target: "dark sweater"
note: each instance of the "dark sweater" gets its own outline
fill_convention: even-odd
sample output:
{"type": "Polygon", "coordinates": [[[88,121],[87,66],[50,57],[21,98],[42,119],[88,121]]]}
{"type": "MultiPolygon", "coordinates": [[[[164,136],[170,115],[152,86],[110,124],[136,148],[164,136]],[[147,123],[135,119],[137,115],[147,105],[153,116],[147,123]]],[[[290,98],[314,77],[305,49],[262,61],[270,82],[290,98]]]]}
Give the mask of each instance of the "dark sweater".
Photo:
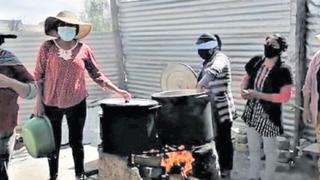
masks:
{"type": "MultiPolygon", "coordinates": [[[[265,93],[271,94],[276,93],[280,93],[281,88],[286,85],[290,85],[293,84],[292,76],[291,72],[290,67],[286,65],[279,59],[270,72],[268,77],[266,78],[262,92],[265,93]]],[[[260,101],[265,111],[269,116],[271,121],[277,126],[281,127],[282,130],[281,116],[282,112],[281,107],[281,103],[274,103],[269,101],[261,100],[260,101]]],[[[262,56],[254,56],[245,66],[246,71],[249,76],[248,89],[254,89],[254,82],[258,71],[264,61],[264,57],[262,56]]]]}

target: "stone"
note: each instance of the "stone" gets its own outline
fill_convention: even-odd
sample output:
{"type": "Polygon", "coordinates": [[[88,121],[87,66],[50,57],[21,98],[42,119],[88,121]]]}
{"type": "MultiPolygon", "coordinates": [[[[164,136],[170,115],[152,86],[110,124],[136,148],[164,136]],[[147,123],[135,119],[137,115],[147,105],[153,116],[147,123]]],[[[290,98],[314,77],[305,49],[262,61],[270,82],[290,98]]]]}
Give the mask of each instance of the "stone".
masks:
{"type": "Polygon", "coordinates": [[[235,151],[242,152],[248,152],[248,144],[244,144],[236,143],[235,149],[237,150],[235,151]]]}
{"type": "Polygon", "coordinates": [[[285,137],[279,136],[278,138],[277,136],[277,141],[278,145],[277,145],[279,150],[284,150],[288,151],[290,148],[290,143],[289,139],[285,137]]]}
{"type": "Polygon", "coordinates": [[[128,167],[128,161],[126,157],[122,157],[117,155],[105,153],[100,153],[99,156],[99,170],[98,179],[101,180],[141,180],[141,178],[137,169],[138,168],[132,168],[128,167]]]}
{"type": "Polygon", "coordinates": [[[246,135],[238,134],[236,138],[237,138],[237,143],[242,144],[247,144],[248,142],[247,136],[246,135]]]}
{"type": "Polygon", "coordinates": [[[278,162],[283,163],[288,163],[290,158],[291,158],[291,153],[289,151],[283,150],[279,150],[278,158],[278,162]]]}

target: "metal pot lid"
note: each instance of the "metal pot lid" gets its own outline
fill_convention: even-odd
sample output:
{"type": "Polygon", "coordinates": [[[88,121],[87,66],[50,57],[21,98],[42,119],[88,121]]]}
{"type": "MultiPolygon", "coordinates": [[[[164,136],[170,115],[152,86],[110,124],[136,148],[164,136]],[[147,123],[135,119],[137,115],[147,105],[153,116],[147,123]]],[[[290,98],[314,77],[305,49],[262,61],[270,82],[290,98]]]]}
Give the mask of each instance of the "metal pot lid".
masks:
{"type": "Polygon", "coordinates": [[[157,98],[175,97],[192,96],[202,95],[207,93],[208,92],[196,89],[183,89],[179,90],[173,90],[165,91],[153,94],[152,93],[152,97],[157,98]]]}
{"type": "Polygon", "coordinates": [[[161,77],[161,89],[165,91],[168,90],[187,89],[191,89],[196,88],[197,82],[197,76],[196,74],[191,67],[185,64],[179,63],[175,63],[173,64],[169,64],[164,70],[161,77]]]}
{"type": "Polygon", "coordinates": [[[156,105],[158,105],[158,102],[154,100],[144,99],[134,98],[127,102],[122,98],[108,98],[110,99],[106,99],[99,101],[101,105],[116,106],[121,106],[125,107],[129,106],[131,107],[135,106],[148,107],[156,105]]]}

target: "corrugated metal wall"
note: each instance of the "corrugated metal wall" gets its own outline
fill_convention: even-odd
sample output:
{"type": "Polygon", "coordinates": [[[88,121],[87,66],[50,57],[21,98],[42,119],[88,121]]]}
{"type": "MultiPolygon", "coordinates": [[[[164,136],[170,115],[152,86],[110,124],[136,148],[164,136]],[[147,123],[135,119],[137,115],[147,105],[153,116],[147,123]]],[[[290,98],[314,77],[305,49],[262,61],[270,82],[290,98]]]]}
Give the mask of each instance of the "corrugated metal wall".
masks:
{"type": "MultiPolygon", "coordinates": [[[[118,61],[115,56],[115,49],[113,35],[112,33],[93,33],[83,40],[90,45],[94,52],[98,64],[100,68],[114,83],[118,85],[119,79],[118,61]]],[[[40,33],[35,33],[21,32],[17,34],[19,39],[11,40],[5,40],[8,42],[4,44],[3,48],[12,51],[25,65],[31,72],[33,72],[35,65],[36,56],[39,48],[42,42],[49,38],[40,33]]],[[[102,99],[108,95],[87,76],[87,85],[90,96],[88,98],[88,102],[97,99],[102,99]]],[[[30,115],[34,106],[34,100],[26,100],[20,99],[21,104],[20,107],[19,117],[20,121],[28,118],[30,115]]]]}
{"type": "MultiPolygon", "coordinates": [[[[269,33],[280,33],[288,38],[290,37],[291,4],[290,0],[271,0],[267,1],[261,0],[154,0],[150,1],[144,0],[137,0],[133,1],[125,0],[118,0],[119,12],[119,21],[128,78],[128,90],[138,97],[150,97],[151,94],[160,90],[160,77],[163,69],[170,63],[183,62],[195,67],[201,63],[193,44],[198,36],[204,32],[209,32],[219,34],[223,42],[223,50],[232,60],[233,93],[238,110],[242,112],[245,101],[242,100],[239,93],[239,86],[241,78],[244,72],[244,65],[252,56],[263,52],[264,37],[269,33]]],[[[292,135],[294,128],[294,111],[285,106],[284,123],[286,132],[292,135]]],[[[293,70],[295,63],[291,63],[293,70]]]]}
{"type": "MultiPolygon", "coordinates": [[[[316,34],[320,34],[320,0],[307,0],[307,20],[306,49],[307,60],[309,63],[311,59],[315,52],[320,49],[320,41],[315,38],[316,34]]],[[[315,140],[315,133],[313,129],[314,128],[308,127],[310,128],[306,128],[304,132],[307,136],[308,137],[313,137],[309,139],[315,140]]]]}

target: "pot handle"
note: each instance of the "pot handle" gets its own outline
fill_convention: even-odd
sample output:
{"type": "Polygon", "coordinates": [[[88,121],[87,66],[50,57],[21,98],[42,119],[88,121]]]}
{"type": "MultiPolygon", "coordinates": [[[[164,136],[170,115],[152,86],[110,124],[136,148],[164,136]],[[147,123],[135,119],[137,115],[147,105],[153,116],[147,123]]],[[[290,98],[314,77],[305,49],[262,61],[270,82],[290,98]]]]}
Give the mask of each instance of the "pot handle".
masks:
{"type": "Polygon", "coordinates": [[[203,98],[208,98],[210,96],[207,94],[202,94],[204,95],[200,95],[194,98],[198,99],[203,98]]]}
{"type": "Polygon", "coordinates": [[[163,106],[161,105],[157,105],[149,108],[147,109],[150,110],[160,108],[163,106]]]}

